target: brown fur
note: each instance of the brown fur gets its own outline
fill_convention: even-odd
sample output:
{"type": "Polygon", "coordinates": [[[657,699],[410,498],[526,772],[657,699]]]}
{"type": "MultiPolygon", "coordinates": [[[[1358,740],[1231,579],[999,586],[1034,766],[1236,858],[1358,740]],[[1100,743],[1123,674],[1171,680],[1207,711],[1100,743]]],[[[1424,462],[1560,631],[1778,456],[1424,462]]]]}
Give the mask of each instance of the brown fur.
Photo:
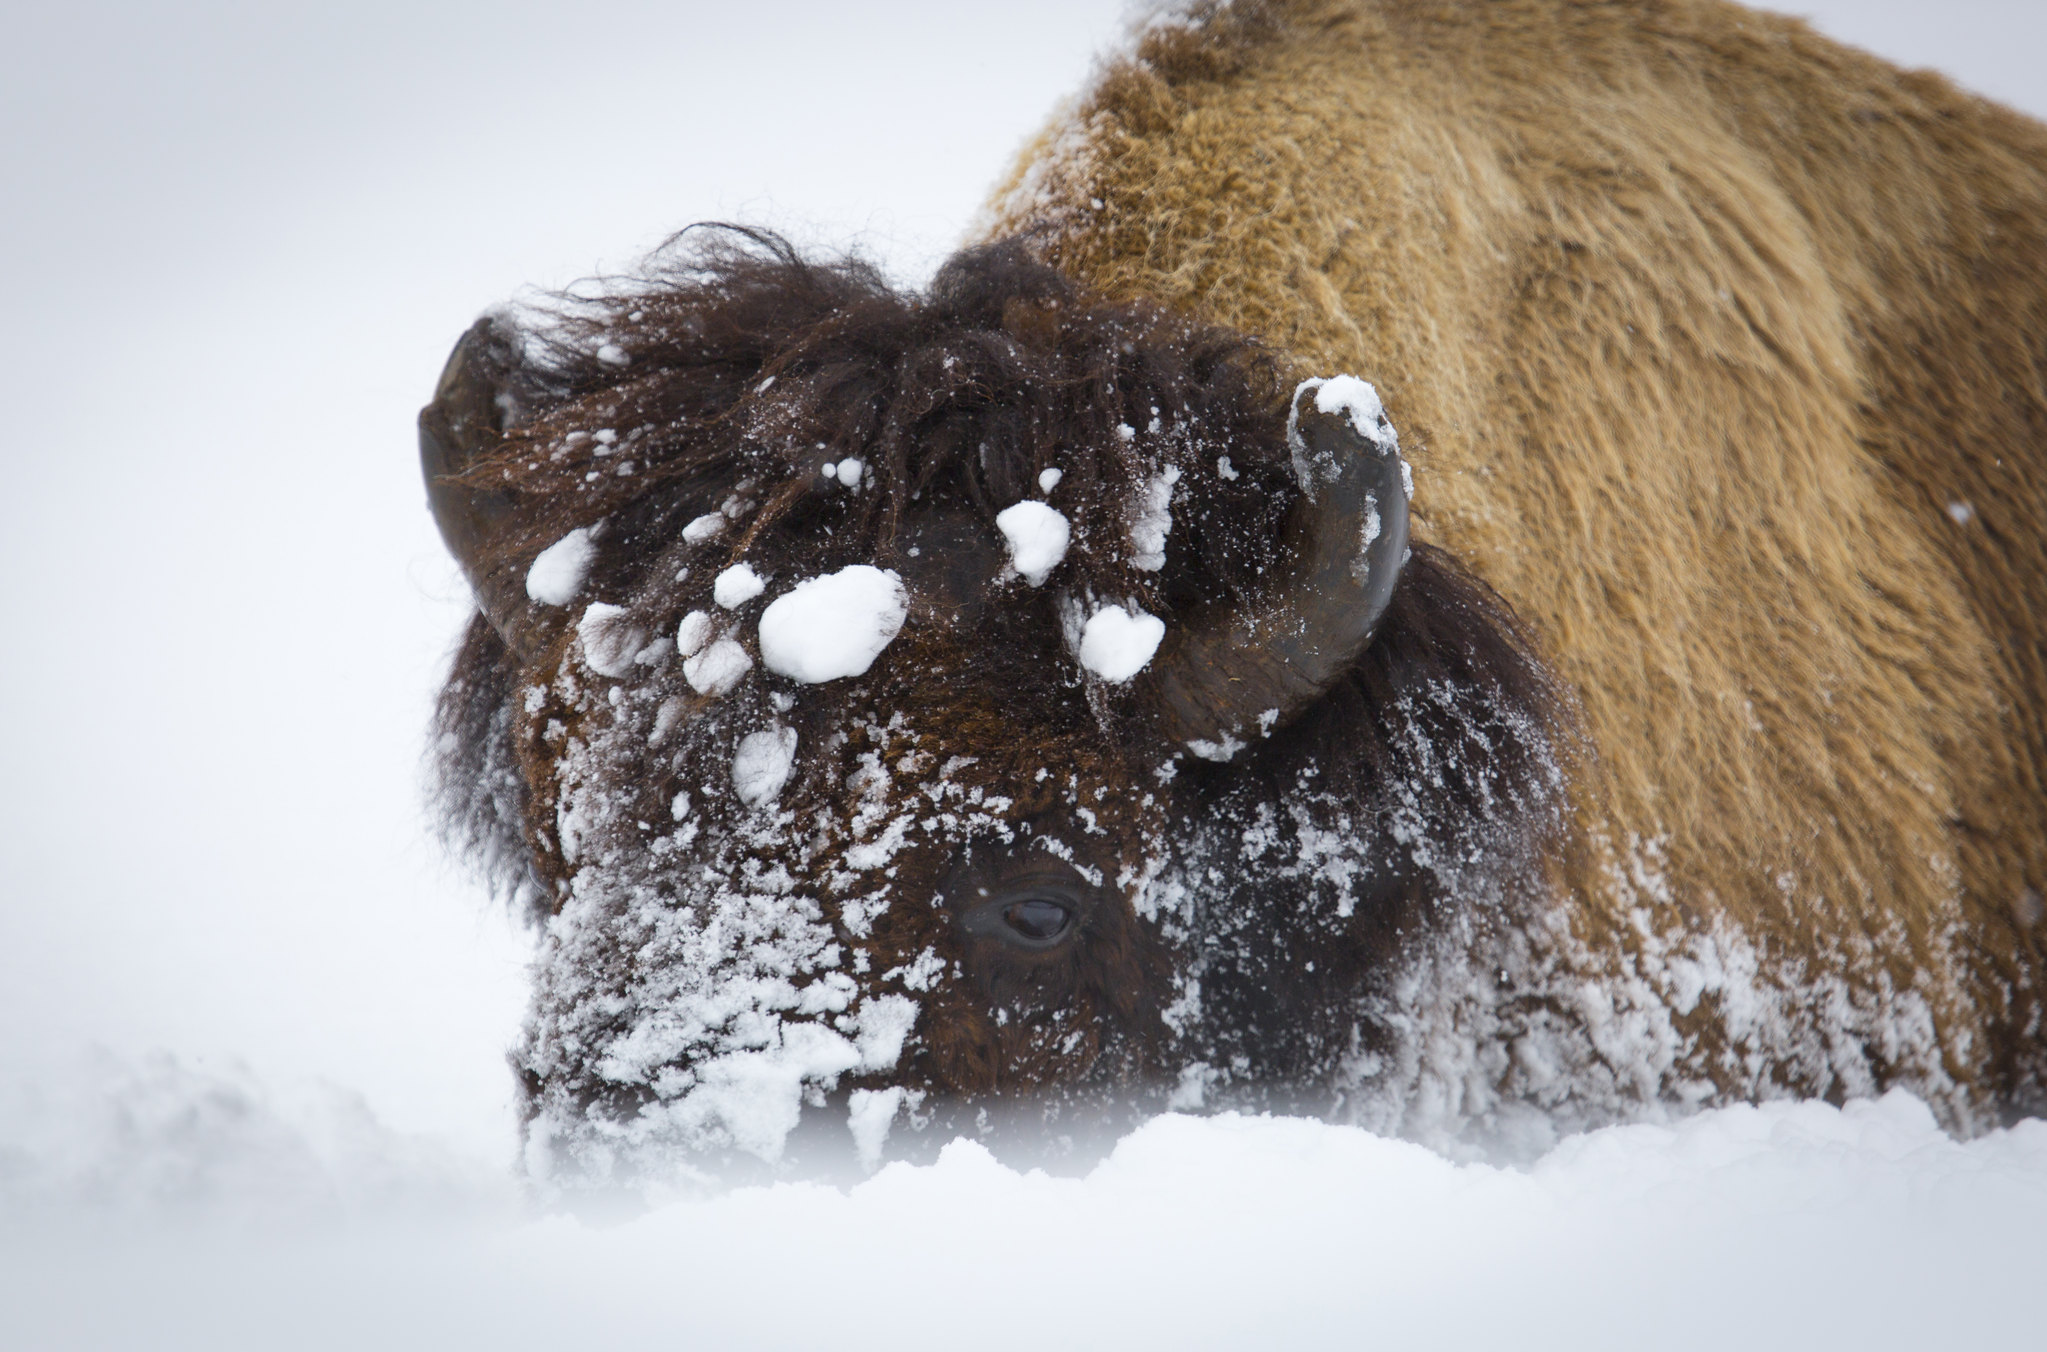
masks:
{"type": "MultiPolygon", "coordinates": [[[[894,1069],[846,1088],[905,1086],[926,1095],[926,1113],[978,1113],[1034,1097],[1048,1115],[1154,1107],[1190,1059],[1231,1060],[1258,1101],[1328,1106],[1335,1070],[1358,1037],[1356,1006],[1412,935],[1467,906],[1411,854],[1521,868],[1556,835],[1558,739],[1567,722],[1555,688],[1500,599],[1439,550],[1419,544],[1368,651],[1317,705],[1228,766],[1207,766],[1160,742],[1137,690],[1084,680],[1063,638],[1059,599],[1082,589],[1137,600],[1170,623],[1265,596],[1264,570],[1294,504],[1279,361],[1243,335],[1091,295],[1009,243],[961,254],[923,296],[895,293],[858,262],[813,263],[770,235],[696,234],[599,300],[567,300],[505,389],[513,416],[460,478],[508,496],[506,523],[473,571],[515,577],[538,545],[601,522],[596,561],[579,598],[516,627],[518,651],[479,616],[441,699],[444,806],[450,828],[547,931],[534,1018],[517,1059],[533,1115],[626,1123],[660,1098],[651,1081],[606,1073],[602,1047],[631,1040],[641,984],[666,980],[646,932],[703,906],[702,879],[787,869],[878,996],[903,990],[899,971],[934,953],[949,974],[918,984],[917,1030],[894,1069]],[[858,562],[898,568],[911,591],[908,625],[866,676],[807,687],[760,670],[723,697],[696,693],[671,650],[608,678],[597,673],[575,620],[594,599],[618,604],[639,645],[701,609],[753,646],[758,609],[724,610],[710,598],[717,571],[741,559],[782,585],[858,562]],[[975,939],[958,928],[962,889],[1049,841],[1098,875],[1078,942],[1034,956],[975,939]],[[1074,526],[1058,585],[1036,590],[1006,570],[993,517],[1056,465],[1065,475],[1048,495],[1074,526]],[[1137,914],[1145,869],[1200,869],[1199,848],[1240,876],[1247,829],[1276,860],[1259,887],[1202,883],[1216,942],[1137,914]],[[738,805],[731,790],[735,739],[770,724],[796,731],[796,772],[770,808],[738,805]],[[1129,516],[1136,489],[1169,458],[1183,470],[1165,566],[1149,573],[1129,563],[1129,516]],[[1229,947],[1202,977],[1217,1015],[1169,1037],[1164,1010],[1203,945],[1229,947]],[[922,823],[882,876],[846,867],[846,854],[902,813],[922,823]],[[1287,865],[1298,831],[1343,839],[1349,871],[1339,883],[1287,865]],[[680,527],[723,501],[734,505],[726,534],[691,543],[680,527]],[[818,463],[850,455],[866,465],[857,493],[820,475],[818,463]],[[1302,815],[1259,826],[1282,803],[1302,815]]],[[[739,941],[708,964],[749,960],[739,941]]]]}
{"type": "Polygon", "coordinates": [[[1249,0],[1155,30],[1025,156],[987,226],[997,242],[953,259],[924,296],[897,293],[857,261],[815,262],[758,231],[692,233],[633,276],[560,304],[498,380],[435,414],[432,433],[489,509],[470,577],[521,607],[527,562],[572,527],[596,529],[597,561],[574,603],[474,624],[440,707],[448,822],[545,929],[534,1010],[518,1060],[535,1137],[589,1174],[630,1167],[617,1142],[778,1154],[696,1098],[700,1068],[750,1053],[747,1017],[812,1035],[914,995],[915,1023],[893,1065],[811,1077],[807,1101],[899,1086],[926,1147],[997,1112],[1125,1115],[1168,1098],[1321,1112],[1451,1145],[1539,1147],[1552,1131],[1691,1103],[1915,1088],[1960,1129],[2047,1107],[2047,541],[2047,129],[1774,20],[1707,0],[1249,0]],[[1163,743],[1141,692],[1082,674],[1060,626],[1073,597],[1127,598],[1177,627],[1216,613],[1271,615],[1268,564],[1300,499],[1281,432],[1294,379],[1338,370],[1376,382],[1417,470],[1414,554],[1370,647],[1335,687],[1224,766],[1163,743]],[[755,609],[713,606],[711,577],[742,559],[780,586],[858,562],[901,572],[910,620],[866,676],[803,686],[760,667],[755,609]],[[644,639],[703,609],[755,656],[753,674],[722,697],[695,693],[672,650],[604,676],[575,620],[596,600],[644,639]],[[971,924],[972,898],[1024,896],[1045,849],[1098,874],[1063,945],[1039,951],[971,924]],[[1007,573],[992,518],[1055,466],[1074,547],[1045,589],[1007,573]],[[736,801],[734,749],[767,727],[797,734],[794,776],[770,803],[736,801]],[[1141,569],[1126,547],[1141,491],[1167,462],[1183,471],[1164,568],[1141,569]],[[807,1000],[856,972],[842,1008],[750,1003],[756,962],[807,1000]],[[691,545],[681,526],[726,504],[727,533],[691,545]],[[819,470],[846,455],[866,465],[857,494],[819,470]],[[730,997],[746,1017],[677,1032],[730,997]],[[893,829],[887,867],[849,862],[893,829]]]}
{"type": "MultiPolygon", "coordinates": [[[[1785,20],[1706,0],[1301,0],[1237,7],[1153,36],[1027,154],[993,213],[992,233],[1032,232],[1051,263],[1114,297],[1145,297],[1258,335],[1311,368],[1353,370],[1377,382],[1416,462],[1418,530],[1471,565],[1528,619],[1577,696],[1597,762],[1578,780],[1576,825],[1563,876],[1578,937],[1614,972],[1633,968],[1649,934],[1668,937],[1732,926],[1786,982],[1837,975],[1847,1005],[1874,1010],[1910,991],[1931,1011],[1956,1122],[2047,1106],[2043,992],[2047,850],[2047,129],[1924,74],[1906,74],[1785,20]]],[[[1715,1031],[1711,1003],[1686,1014],[1721,1093],[1844,1093],[1829,1045],[1758,1070],[1715,1031]]],[[[1904,1072],[1870,1036],[1880,1083],[1904,1072]]]]}

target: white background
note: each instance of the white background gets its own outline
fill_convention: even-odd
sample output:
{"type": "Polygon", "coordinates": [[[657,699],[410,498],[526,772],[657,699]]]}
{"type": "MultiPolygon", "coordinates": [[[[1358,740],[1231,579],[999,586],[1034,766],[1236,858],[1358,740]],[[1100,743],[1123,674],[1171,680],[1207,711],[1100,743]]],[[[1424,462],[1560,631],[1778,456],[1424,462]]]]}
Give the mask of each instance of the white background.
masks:
{"type": "MultiPolygon", "coordinates": [[[[0,1076],[31,1087],[93,1043],[126,1058],[165,1048],[193,1068],[245,1067],[264,1083],[323,1080],[360,1090],[383,1121],[500,1162],[511,1157],[510,1081],[502,1060],[522,1003],[525,939],[437,854],[420,808],[420,751],[429,699],[467,603],[421,502],[412,422],[452,341],[480,310],[526,285],[554,286],[631,259],[683,224],[708,217],[768,222],[811,242],[860,245],[917,281],[953,243],[1008,158],[1121,28],[1117,0],[1049,0],[1001,9],[963,4],[355,3],[16,4],[0,44],[0,408],[0,710],[0,1076]]],[[[2047,6],[2031,3],[1836,3],[1800,6],[1834,34],[2044,113],[2047,6]]]]}

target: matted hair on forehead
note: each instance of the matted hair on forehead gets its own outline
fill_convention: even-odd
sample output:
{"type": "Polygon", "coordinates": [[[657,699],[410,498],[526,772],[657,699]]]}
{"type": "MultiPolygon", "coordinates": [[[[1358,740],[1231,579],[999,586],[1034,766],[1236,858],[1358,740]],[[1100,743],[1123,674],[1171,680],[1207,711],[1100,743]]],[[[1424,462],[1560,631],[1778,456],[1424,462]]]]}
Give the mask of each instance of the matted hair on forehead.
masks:
{"type": "Polygon", "coordinates": [[[1072,568],[1078,581],[1170,606],[1174,599],[1238,599],[1298,494],[1285,460],[1286,371],[1252,338],[1141,303],[1107,302],[1036,260],[1017,239],[967,250],[948,260],[923,292],[896,288],[857,254],[818,260],[766,230],[712,223],[681,232],[629,274],[588,282],[511,318],[524,375],[511,393],[502,444],[453,479],[509,495],[513,528],[496,533],[491,548],[508,561],[524,558],[573,529],[607,518],[595,579],[628,588],[635,562],[743,483],[759,504],[733,554],[772,530],[778,552],[810,546],[841,556],[892,557],[909,516],[963,511],[987,520],[1021,499],[1043,496],[1046,471],[1058,470],[1060,506],[1076,524],[1072,568]],[[1167,568],[1130,570],[1122,546],[1133,488],[1170,459],[1183,488],[1167,568]],[[850,458],[860,463],[860,492],[836,492],[818,469],[850,458]]]}

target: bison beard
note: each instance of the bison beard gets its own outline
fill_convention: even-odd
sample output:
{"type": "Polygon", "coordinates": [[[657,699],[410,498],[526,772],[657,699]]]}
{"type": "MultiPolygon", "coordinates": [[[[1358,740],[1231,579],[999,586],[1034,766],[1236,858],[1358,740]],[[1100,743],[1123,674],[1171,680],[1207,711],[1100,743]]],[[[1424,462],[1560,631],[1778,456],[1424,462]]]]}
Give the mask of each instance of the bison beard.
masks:
{"type": "MultiPolygon", "coordinates": [[[[1398,1127],[1425,1071],[1407,980],[1447,944],[1478,961],[1522,931],[1560,822],[1569,727],[1562,700],[1501,600],[1436,549],[1378,538],[1388,483],[1296,482],[1295,453],[1370,461],[1372,447],[1302,397],[1302,431],[1289,435],[1291,371],[1247,337],[1087,294],[1010,242],[962,253],[923,295],[900,295],[859,262],[809,262],[774,236],[722,227],[682,236],[637,275],[533,317],[487,319],[463,342],[421,427],[437,516],[482,600],[440,704],[443,799],[450,828],[543,931],[533,1012],[516,1055],[535,1176],[587,1184],[931,1150],[962,1130],[1040,1159],[1165,1105],[1283,1107],[1398,1127]],[[757,638],[760,609],[798,583],[856,565],[897,573],[909,603],[902,630],[864,673],[808,684],[767,669],[757,638]],[[1076,622],[1111,603],[1164,620],[1168,638],[1137,679],[1110,682],[1076,662],[1076,622]],[[1070,545],[1040,586],[1007,567],[998,514],[1043,499],[1071,525],[1070,545]],[[766,591],[721,607],[715,579],[743,560],[766,591]],[[1358,578],[1310,576],[1292,561],[1321,547],[1358,578]]],[[[1479,1113],[1477,1135],[1512,1130],[1511,1115],[1479,1113]]]]}

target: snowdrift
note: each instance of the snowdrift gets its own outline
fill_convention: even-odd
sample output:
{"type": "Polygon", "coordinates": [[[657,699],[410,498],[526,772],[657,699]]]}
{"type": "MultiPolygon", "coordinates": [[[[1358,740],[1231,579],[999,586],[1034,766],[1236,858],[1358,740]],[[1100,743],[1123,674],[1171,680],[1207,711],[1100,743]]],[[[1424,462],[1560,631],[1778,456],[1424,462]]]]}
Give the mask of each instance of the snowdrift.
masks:
{"type": "Polygon", "coordinates": [[[1626,1126],[1569,1138],[1526,1171],[1454,1163],[1417,1146],[1308,1120],[1164,1116],[1131,1134],[1085,1178],[1014,1172],[963,1140],[928,1167],[891,1165],[851,1189],[788,1182],[598,1219],[530,1211],[508,1172],[381,1126],[354,1096],[330,1090],[287,1098],[246,1076],[194,1072],[165,1057],[129,1066],[104,1057],[63,1082],[11,1093],[0,1116],[0,1342],[11,1348],[338,1348],[644,1346],[703,1348],[1225,1348],[1252,1347],[1891,1348],[2011,1343],[2036,1327],[2047,1230],[2047,1122],[2033,1121],[1962,1144],[1942,1134],[1924,1104],[1902,1093],[1839,1107],[1807,1102],[1720,1109],[1665,1126],[1626,1126]]]}

